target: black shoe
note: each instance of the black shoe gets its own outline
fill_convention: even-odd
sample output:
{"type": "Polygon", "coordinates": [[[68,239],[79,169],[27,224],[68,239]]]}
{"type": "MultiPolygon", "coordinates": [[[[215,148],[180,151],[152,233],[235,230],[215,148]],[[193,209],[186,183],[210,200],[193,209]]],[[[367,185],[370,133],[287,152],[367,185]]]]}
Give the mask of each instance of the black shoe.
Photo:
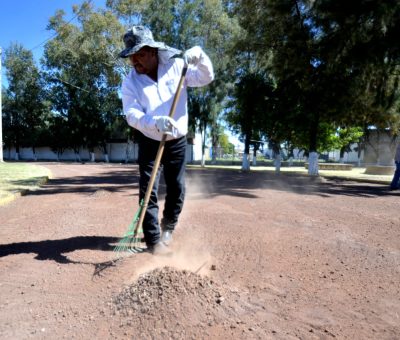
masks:
{"type": "Polygon", "coordinates": [[[148,246],[148,251],[152,253],[153,255],[164,256],[172,255],[172,252],[170,248],[162,242],[159,242],[154,245],[152,245],[148,246]]]}

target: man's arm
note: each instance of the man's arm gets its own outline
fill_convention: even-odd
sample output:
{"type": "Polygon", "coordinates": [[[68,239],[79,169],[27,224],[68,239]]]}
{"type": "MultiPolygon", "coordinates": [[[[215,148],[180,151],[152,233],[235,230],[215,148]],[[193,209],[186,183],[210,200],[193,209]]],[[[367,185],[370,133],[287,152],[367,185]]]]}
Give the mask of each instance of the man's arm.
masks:
{"type": "Polygon", "coordinates": [[[210,59],[207,55],[199,46],[195,46],[184,53],[184,59],[188,66],[188,70],[186,76],[186,82],[187,86],[192,87],[201,87],[206,85],[212,82],[214,78],[214,72],[212,63],[210,59]]]}
{"type": "Polygon", "coordinates": [[[154,116],[149,114],[145,114],[143,110],[137,100],[135,95],[135,91],[124,81],[122,88],[123,111],[124,111],[128,124],[129,125],[142,132],[148,132],[150,133],[156,131],[160,133],[164,133],[176,137],[178,133],[175,121],[171,118],[167,116],[154,116]]]}

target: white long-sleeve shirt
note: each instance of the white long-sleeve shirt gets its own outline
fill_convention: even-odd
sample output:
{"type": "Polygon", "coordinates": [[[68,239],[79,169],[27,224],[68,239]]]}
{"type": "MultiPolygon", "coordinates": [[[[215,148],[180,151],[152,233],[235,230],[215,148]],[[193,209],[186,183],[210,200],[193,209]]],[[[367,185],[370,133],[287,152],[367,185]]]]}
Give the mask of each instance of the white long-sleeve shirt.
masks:
{"type": "MultiPolygon", "coordinates": [[[[168,116],[170,111],[180,78],[184,64],[183,59],[176,58],[170,60],[166,63],[159,62],[158,69],[158,81],[156,82],[146,75],[137,73],[134,68],[130,72],[124,80],[122,84],[122,92],[123,110],[129,125],[139,130],[146,136],[152,139],[161,141],[163,134],[158,131],[155,124],[154,116],[168,116]]],[[[199,63],[195,66],[189,65],[186,75],[185,80],[173,118],[177,123],[177,134],[176,139],[186,135],[188,131],[187,87],[201,87],[210,83],[214,78],[213,66],[208,56],[203,51],[199,63]]],[[[168,135],[167,140],[174,139],[168,135]]]]}

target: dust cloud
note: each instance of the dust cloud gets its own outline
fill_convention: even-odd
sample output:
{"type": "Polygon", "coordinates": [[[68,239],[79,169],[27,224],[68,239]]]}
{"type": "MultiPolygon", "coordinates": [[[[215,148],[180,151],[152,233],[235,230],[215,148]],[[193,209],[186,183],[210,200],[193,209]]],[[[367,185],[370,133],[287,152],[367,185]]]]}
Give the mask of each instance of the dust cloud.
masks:
{"type": "Polygon", "coordinates": [[[136,268],[135,274],[132,280],[136,280],[140,276],[145,273],[149,272],[158,268],[171,267],[180,270],[186,270],[201,275],[207,275],[212,263],[212,259],[209,251],[197,247],[190,241],[185,241],[181,239],[179,241],[170,246],[173,251],[172,255],[166,256],[153,256],[150,261],[146,261],[142,266],[136,268]]]}
{"type": "MultiPolygon", "coordinates": [[[[132,280],[136,280],[141,275],[158,268],[167,267],[172,267],[179,270],[186,270],[201,275],[207,275],[213,263],[210,251],[204,241],[204,235],[199,233],[194,225],[188,221],[191,220],[190,216],[186,215],[185,206],[190,204],[199,199],[207,199],[213,187],[213,176],[204,178],[196,174],[192,174],[186,178],[186,197],[183,210],[180,217],[171,247],[173,251],[172,256],[154,256],[148,261],[136,269],[135,274],[132,280]]],[[[163,209],[164,203],[164,197],[160,197],[159,203],[160,213],[163,209]]]]}

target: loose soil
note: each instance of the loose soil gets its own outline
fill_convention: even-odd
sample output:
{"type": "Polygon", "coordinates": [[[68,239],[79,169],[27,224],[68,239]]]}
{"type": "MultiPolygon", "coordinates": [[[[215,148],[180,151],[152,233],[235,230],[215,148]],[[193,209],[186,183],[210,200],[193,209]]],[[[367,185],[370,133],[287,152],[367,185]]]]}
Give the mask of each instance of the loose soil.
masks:
{"type": "Polygon", "coordinates": [[[31,192],[0,208],[0,339],[400,339],[400,192],[388,190],[386,185],[355,182],[260,172],[243,173],[236,171],[187,169],[187,196],[183,212],[174,235],[173,255],[168,257],[154,256],[147,252],[120,257],[112,250],[124,234],[138,208],[138,170],[137,165],[40,163],[52,171],[53,177],[38,190],[31,192]]]}

